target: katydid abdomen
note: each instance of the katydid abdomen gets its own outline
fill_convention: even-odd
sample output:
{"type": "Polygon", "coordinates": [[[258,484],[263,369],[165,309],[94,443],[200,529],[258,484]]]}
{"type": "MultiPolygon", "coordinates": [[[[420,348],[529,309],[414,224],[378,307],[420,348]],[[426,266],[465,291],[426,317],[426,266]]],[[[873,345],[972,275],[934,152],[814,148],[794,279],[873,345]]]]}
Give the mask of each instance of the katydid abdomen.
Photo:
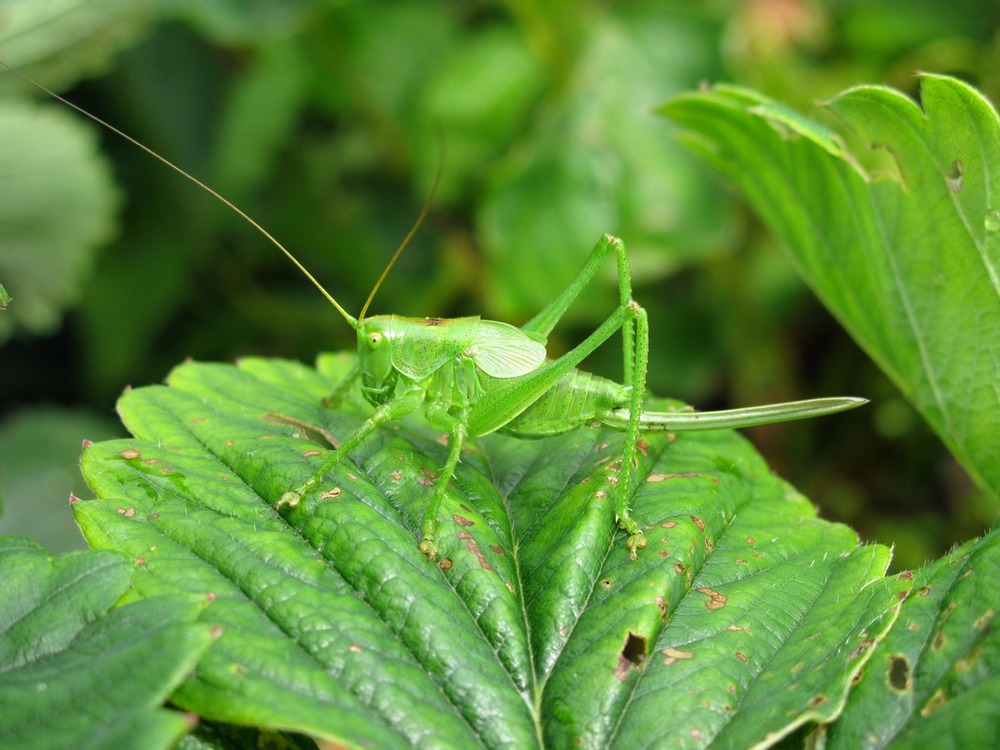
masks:
{"type": "MultiPolygon", "coordinates": [[[[605,421],[613,411],[629,404],[629,389],[619,383],[580,370],[573,370],[554,383],[550,389],[498,431],[523,438],[542,437],[560,434],[571,430],[605,421]]],[[[480,373],[480,383],[488,388],[490,377],[480,373]]]]}

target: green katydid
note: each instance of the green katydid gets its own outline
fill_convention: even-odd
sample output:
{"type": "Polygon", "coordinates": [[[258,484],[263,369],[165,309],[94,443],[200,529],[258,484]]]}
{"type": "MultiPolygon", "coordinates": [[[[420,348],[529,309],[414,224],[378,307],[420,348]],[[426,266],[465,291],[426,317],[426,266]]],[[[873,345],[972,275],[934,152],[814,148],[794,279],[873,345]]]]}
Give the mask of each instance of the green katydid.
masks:
{"type": "Polygon", "coordinates": [[[647,543],[631,511],[641,430],[673,431],[745,427],[824,415],[860,406],[866,399],[846,397],[823,398],[720,411],[647,412],[643,410],[649,349],[647,312],[632,298],[631,279],[624,243],[612,235],[603,235],[574,279],[558,297],[522,327],[475,317],[447,319],[381,315],[365,317],[379,287],[425,216],[434,191],[425,204],[418,219],[376,283],[357,318],[350,315],[282,244],[240,209],[194,177],[113,126],[27,79],[64,103],[115,132],[214,196],[258,230],[296,265],[336,309],[356,333],[359,348],[355,366],[326,402],[334,405],[356,385],[375,411],[360,427],[320,462],[303,484],[282,494],[275,507],[294,506],[364,439],[382,425],[422,409],[429,425],[448,435],[449,452],[428,500],[419,548],[433,561],[439,552],[435,539],[438,513],[468,438],[502,432],[521,437],[544,437],[598,423],[626,433],[615,479],[615,512],[619,526],[627,535],[626,545],[632,556],[647,543]],[[619,304],[587,339],[558,359],[548,359],[545,344],[549,334],[606,261],[613,256],[618,268],[619,304]],[[576,369],[585,358],[620,330],[623,338],[624,379],[621,384],[576,369]]]}
{"type": "Polygon", "coordinates": [[[2,284],[0,284],[0,310],[5,310],[11,300],[11,298],[9,294],[2,284]]]}

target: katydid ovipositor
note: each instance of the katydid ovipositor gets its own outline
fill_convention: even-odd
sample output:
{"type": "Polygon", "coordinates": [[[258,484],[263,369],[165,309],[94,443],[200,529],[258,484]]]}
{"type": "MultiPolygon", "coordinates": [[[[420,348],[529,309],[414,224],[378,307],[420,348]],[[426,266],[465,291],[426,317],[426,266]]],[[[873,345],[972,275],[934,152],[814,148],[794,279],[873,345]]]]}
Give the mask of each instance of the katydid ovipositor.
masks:
{"type": "Polygon", "coordinates": [[[627,533],[626,547],[633,554],[646,543],[641,530],[631,514],[640,431],[733,428],[817,416],[859,406],[865,399],[847,398],[818,399],[715,412],[643,412],[648,355],[648,324],[645,310],[632,299],[631,278],[623,243],[609,234],[602,237],[575,278],[559,296],[521,328],[476,317],[445,319],[380,315],[366,318],[365,314],[383,280],[409,239],[405,240],[374,287],[357,319],[349,314],[281,244],[241,210],[195,178],[125,134],[55,94],[47,92],[136,145],[222,201],[264,235],[291,260],[326,297],[357,334],[359,359],[328,401],[334,403],[357,384],[375,412],[356,431],[326,456],[303,484],[282,494],[275,507],[298,505],[305,493],[312,492],[334,466],[378,426],[423,408],[429,425],[449,436],[449,453],[428,499],[419,547],[431,560],[437,556],[436,521],[441,500],[446,495],[467,438],[503,431],[519,437],[542,437],[598,423],[626,432],[616,477],[612,476],[618,525],[627,533]],[[619,285],[619,304],[596,330],[575,348],[554,361],[546,358],[546,338],[610,255],[616,257],[619,285]],[[583,359],[620,330],[623,337],[624,379],[619,383],[576,370],[583,359]]]}

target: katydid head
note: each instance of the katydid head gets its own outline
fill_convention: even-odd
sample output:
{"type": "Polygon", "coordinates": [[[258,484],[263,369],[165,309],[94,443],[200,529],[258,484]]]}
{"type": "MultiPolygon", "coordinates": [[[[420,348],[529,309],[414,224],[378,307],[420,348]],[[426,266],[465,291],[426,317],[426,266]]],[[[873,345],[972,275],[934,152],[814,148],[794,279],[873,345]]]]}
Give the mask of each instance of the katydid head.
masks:
{"type": "Polygon", "coordinates": [[[372,404],[377,406],[390,400],[395,389],[398,373],[392,363],[392,340],[393,329],[391,324],[392,316],[379,315],[360,322],[357,330],[358,346],[358,359],[362,381],[361,390],[366,399],[372,404]]]}

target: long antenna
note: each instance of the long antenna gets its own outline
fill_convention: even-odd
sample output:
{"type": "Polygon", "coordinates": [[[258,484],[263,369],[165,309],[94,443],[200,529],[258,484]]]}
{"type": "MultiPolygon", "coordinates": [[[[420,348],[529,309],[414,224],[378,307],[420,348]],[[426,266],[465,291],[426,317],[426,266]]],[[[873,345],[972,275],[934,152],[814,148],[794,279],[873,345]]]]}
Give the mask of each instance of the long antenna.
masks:
{"type": "Polygon", "coordinates": [[[443,174],[446,157],[444,139],[440,127],[437,131],[439,146],[439,158],[436,172],[431,189],[423,204],[416,220],[390,260],[375,284],[363,306],[358,318],[359,324],[363,324],[364,317],[369,307],[380,287],[400,256],[422,224],[427,215],[437,193],[443,174]]]}
{"type": "Polygon", "coordinates": [[[307,278],[340,313],[354,330],[359,330],[359,321],[353,317],[333,298],[310,272],[299,262],[295,256],[257,222],[234,204],[210,187],[181,168],[126,133],[49,89],[0,59],[0,66],[9,70],[25,81],[81,114],[104,127],[134,145],[210,194],[242,218],[280,250],[307,278]]]}

